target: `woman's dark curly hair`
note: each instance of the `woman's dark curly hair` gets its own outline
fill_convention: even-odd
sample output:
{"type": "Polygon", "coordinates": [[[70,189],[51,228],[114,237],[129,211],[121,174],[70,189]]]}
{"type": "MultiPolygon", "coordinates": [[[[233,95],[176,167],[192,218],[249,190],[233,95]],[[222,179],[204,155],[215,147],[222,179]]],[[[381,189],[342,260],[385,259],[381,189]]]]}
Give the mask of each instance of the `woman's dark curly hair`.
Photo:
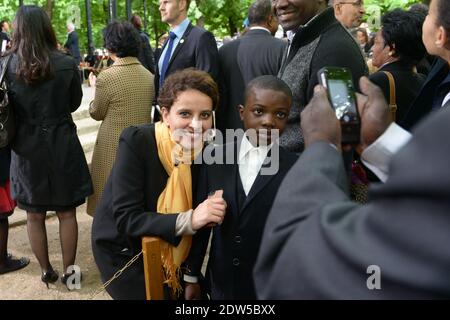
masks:
{"type": "Polygon", "coordinates": [[[104,39],[104,47],[111,52],[115,54],[120,58],[127,57],[138,57],[141,45],[141,40],[138,32],[131,23],[127,22],[116,22],[118,21],[108,24],[103,33],[104,39]]]}
{"type": "Polygon", "coordinates": [[[12,46],[10,51],[16,54],[18,58],[17,73],[18,77],[22,79],[29,85],[34,85],[52,78],[54,74],[50,59],[50,53],[57,50],[57,40],[49,18],[45,11],[38,6],[30,5],[24,5],[19,8],[16,15],[14,23],[14,29],[12,37],[12,46]]]}
{"type": "Polygon", "coordinates": [[[165,79],[164,84],[160,91],[158,98],[158,103],[160,107],[163,107],[169,110],[181,92],[191,90],[196,90],[208,96],[212,99],[214,111],[217,107],[219,102],[219,93],[217,84],[208,73],[194,68],[188,68],[176,72],[170,75],[165,79]]]}
{"type": "Polygon", "coordinates": [[[381,19],[382,25],[382,35],[386,45],[395,50],[394,57],[398,57],[403,61],[415,64],[423,58],[426,52],[425,46],[422,41],[422,26],[425,18],[422,14],[415,12],[410,12],[399,9],[396,9],[385,14],[381,19]]]}

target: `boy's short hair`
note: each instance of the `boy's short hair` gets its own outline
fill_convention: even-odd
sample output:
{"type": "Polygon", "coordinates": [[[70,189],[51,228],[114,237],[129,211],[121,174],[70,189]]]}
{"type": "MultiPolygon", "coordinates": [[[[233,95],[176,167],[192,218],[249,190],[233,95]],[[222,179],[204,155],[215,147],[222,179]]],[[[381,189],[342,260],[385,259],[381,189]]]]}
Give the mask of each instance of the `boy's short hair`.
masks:
{"type": "Polygon", "coordinates": [[[254,89],[267,89],[275,91],[281,92],[287,96],[288,98],[292,100],[292,92],[288,85],[282,80],[272,75],[264,75],[256,78],[252,80],[247,84],[245,92],[245,101],[247,101],[248,97],[252,94],[254,89]]]}

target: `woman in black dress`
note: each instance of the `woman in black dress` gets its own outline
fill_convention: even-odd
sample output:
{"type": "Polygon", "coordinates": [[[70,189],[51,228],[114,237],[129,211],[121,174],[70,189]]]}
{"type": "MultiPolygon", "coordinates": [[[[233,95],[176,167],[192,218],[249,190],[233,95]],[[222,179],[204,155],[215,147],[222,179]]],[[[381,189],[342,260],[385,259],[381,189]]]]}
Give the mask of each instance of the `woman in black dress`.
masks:
{"type": "Polygon", "coordinates": [[[75,208],[85,202],[85,197],[92,193],[92,185],[85,157],[71,115],[80,106],[82,94],[79,72],[76,61],[70,57],[58,52],[55,34],[47,14],[38,6],[21,6],[18,11],[13,26],[12,46],[9,52],[12,56],[7,69],[7,79],[10,91],[10,99],[16,115],[16,136],[12,142],[11,177],[12,194],[19,208],[27,211],[27,227],[31,247],[40,265],[42,272],[41,280],[46,284],[55,282],[58,278],[58,274],[53,268],[49,260],[45,219],[46,211],[56,211],[59,221],[59,230],[64,268],[61,281],[66,284],[70,267],[75,264],[78,230],[75,208]]]}

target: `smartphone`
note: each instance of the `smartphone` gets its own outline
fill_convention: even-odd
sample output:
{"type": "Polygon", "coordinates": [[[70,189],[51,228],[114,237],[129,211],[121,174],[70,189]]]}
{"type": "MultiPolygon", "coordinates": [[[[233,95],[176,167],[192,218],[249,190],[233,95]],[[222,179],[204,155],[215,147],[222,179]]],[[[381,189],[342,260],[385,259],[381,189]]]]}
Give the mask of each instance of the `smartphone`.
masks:
{"type": "Polygon", "coordinates": [[[360,119],[356,103],[356,97],[351,73],[347,68],[333,67],[324,67],[318,71],[318,75],[319,83],[326,88],[331,105],[335,112],[336,116],[340,121],[342,130],[342,143],[347,144],[358,144],[360,140],[360,119]]]}

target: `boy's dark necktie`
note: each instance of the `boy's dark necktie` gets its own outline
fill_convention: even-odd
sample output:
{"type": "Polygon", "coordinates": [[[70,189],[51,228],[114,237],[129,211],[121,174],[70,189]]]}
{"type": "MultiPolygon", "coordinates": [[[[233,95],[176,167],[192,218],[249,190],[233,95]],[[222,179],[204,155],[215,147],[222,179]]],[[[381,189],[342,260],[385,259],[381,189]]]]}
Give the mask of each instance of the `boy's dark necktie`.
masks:
{"type": "Polygon", "coordinates": [[[159,88],[161,88],[164,82],[166,72],[169,64],[173,46],[174,41],[177,36],[176,35],[176,34],[171,31],[169,34],[169,40],[163,62],[161,70],[161,72],[159,84],[159,88]]]}

